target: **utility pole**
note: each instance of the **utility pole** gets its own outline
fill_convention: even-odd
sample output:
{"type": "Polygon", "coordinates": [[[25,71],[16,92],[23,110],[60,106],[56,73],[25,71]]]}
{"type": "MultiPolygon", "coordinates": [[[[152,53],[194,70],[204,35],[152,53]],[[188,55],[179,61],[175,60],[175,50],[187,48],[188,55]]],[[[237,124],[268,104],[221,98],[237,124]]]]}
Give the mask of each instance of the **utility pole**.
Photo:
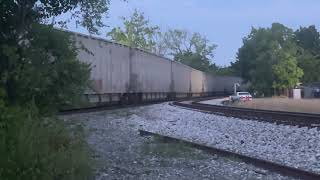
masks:
{"type": "Polygon", "coordinates": [[[234,96],[236,94],[237,90],[237,85],[239,88],[240,84],[238,83],[234,83],[234,96]]]}

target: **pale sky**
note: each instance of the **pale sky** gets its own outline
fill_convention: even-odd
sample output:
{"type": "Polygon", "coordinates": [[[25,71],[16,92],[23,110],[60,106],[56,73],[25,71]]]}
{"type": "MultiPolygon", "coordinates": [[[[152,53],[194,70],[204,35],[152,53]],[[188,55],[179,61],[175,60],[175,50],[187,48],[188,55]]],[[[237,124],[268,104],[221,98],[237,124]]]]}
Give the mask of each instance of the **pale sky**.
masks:
{"type": "MultiPolygon", "coordinates": [[[[101,37],[105,37],[106,32],[115,26],[121,25],[121,21],[118,17],[131,15],[135,8],[145,13],[145,16],[149,18],[152,25],[156,25],[165,30],[171,28],[185,29],[191,32],[198,32],[205,36],[213,43],[218,45],[213,62],[219,65],[229,65],[230,61],[235,61],[237,49],[242,46],[242,38],[248,35],[252,27],[268,27],[274,22],[279,22],[291,28],[296,29],[302,26],[316,25],[317,28],[320,29],[320,0],[128,0],[127,3],[120,0],[112,0],[108,17],[103,21],[110,27],[101,29],[101,37]]],[[[69,30],[85,33],[87,33],[84,29],[76,28],[70,23],[69,30]]]]}

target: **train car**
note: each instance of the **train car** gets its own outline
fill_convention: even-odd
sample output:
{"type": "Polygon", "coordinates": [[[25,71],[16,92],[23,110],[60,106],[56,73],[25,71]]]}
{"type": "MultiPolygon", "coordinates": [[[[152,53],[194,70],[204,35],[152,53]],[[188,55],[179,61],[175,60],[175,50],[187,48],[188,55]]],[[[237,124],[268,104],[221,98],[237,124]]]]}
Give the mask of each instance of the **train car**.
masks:
{"type": "Polygon", "coordinates": [[[90,64],[91,70],[91,77],[92,85],[85,93],[90,102],[96,103],[97,102],[116,102],[121,100],[119,94],[127,93],[128,88],[130,80],[130,63],[129,59],[130,49],[126,47],[119,44],[107,42],[97,38],[91,38],[91,37],[79,34],[75,34],[75,40],[79,48],[81,48],[78,53],[78,59],[83,62],[90,64]]]}
{"type": "Polygon", "coordinates": [[[173,94],[171,96],[179,98],[189,97],[192,96],[191,83],[191,74],[192,68],[179,62],[171,61],[171,74],[172,78],[171,85],[171,89],[173,94]]]}
{"type": "Polygon", "coordinates": [[[243,80],[239,77],[231,76],[218,76],[214,77],[214,83],[215,85],[213,89],[214,92],[224,92],[224,94],[232,94],[234,90],[234,85],[235,83],[242,84],[243,80]],[[217,86],[218,85],[220,86],[217,86]]]}
{"type": "Polygon", "coordinates": [[[214,91],[215,84],[214,82],[214,78],[215,76],[209,73],[205,73],[204,89],[204,91],[208,93],[208,94],[205,95],[208,96],[213,96],[217,94],[220,94],[216,91],[214,91]]]}
{"type": "MultiPolygon", "coordinates": [[[[140,97],[135,101],[151,100],[155,98],[161,99],[165,99],[167,97],[167,93],[171,92],[171,61],[149,53],[136,49],[131,48],[130,63],[130,85],[128,91],[128,96],[133,93],[138,93],[140,97]]],[[[132,96],[132,98],[138,98],[133,96],[132,96]]]]}
{"type": "Polygon", "coordinates": [[[241,78],[225,76],[217,76],[197,70],[183,64],[171,60],[136,48],[132,48],[100,38],[93,37],[76,33],[72,33],[76,43],[79,48],[78,59],[91,65],[92,70],[91,74],[92,86],[86,91],[85,95],[90,102],[95,103],[133,103],[145,101],[164,100],[172,100],[177,98],[190,97],[196,97],[212,95],[224,93],[229,94],[233,92],[233,84],[242,82],[241,78]]]}
{"type": "Polygon", "coordinates": [[[202,96],[202,93],[204,93],[204,81],[205,77],[203,72],[195,69],[192,69],[191,72],[191,91],[193,95],[193,96],[198,97],[198,96],[202,96]]]}

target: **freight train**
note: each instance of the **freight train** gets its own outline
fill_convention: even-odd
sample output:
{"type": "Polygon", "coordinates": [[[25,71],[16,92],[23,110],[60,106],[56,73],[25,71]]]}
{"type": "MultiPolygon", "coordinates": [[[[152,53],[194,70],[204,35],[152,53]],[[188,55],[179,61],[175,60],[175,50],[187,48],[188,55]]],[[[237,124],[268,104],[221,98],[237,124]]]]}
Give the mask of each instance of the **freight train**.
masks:
{"type": "Polygon", "coordinates": [[[234,83],[241,83],[242,79],[238,77],[224,76],[218,76],[200,71],[178,62],[135,48],[133,48],[100,38],[77,33],[71,32],[78,47],[81,47],[78,53],[78,60],[91,64],[91,73],[92,87],[86,91],[85,96],[91,103],[134,103],[147,101],[164,100],[172,100],[181,98],[192,97],[212,96],[226,94],[232,94],[234,83]]]}

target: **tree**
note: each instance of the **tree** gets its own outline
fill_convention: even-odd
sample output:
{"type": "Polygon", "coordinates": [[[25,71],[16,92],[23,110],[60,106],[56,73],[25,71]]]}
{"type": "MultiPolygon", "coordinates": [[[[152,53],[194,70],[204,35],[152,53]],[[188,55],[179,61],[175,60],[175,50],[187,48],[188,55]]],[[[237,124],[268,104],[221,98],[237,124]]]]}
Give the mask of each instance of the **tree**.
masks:
{"type": "Polygon", "coordinates": [[[175,60],[191,67],[204,72],[209,72],[213,73],[215,72],[217,67],[216,68],[215,64],[210,63],[210,60],[203,56],[202,56],[199,54],[191,52],[182,52],[184,53],[175,55],[174,60],[175,60]]]}
{"type": "Polygon", "coordinates": [[[313,24],[312,26],[306,27],[301,27],[296,31],[295,32],[295,40],[298,45],[304,49],[308,50],[313,54],[318,54],[320,49],[320,35],[315,26],[313,24]]]}
{"type": "Polygon", "coordinates": [[[154,39],[155,37],[159,32],[159,27],[155,26],[151,26],[149,20],[145,18],[144,13],[142,13],[137,10],[136,9],[129,19],[124,17],[120,18],[123,20],[124,29],[123,29],[119,27],[113,28],[107,35],[112,40],[128,46],[142,49],[150,52],[154,51],[154,47],[156,43],[154,39]]]}
{"type": "Polygon", "coordinates": [[[197,69],[208,72],[213,72],[217,67],[211,61],[213,57],[213,50],[217,47],[214,44],[210,45],[208,40],[204,37],[197,33],[193,33],[191,34],[186,31],[180,30],[170,30],[161,34],[159,26],[151,26],[149,20],[145,18],[144,14],[136,10],[135,10],[129,19],[124,17],[122,17],[124,28],[118,27],[113,28],[107,35],[112,40],[128,46],[137,48],[145,50],[156,54],[162,56],[173,57],[173,59],[197,69]]]}
{"type": "Polygon", "coordinates": [[[320,35],[315,26],[310,26],[308,27],[300,27],[295,33],[295,41],[296,43],[300,48],[298,52],[298,64],[304,71],[304,75],[302,81],[305,83],[316,82],[320,81],[320,75],[319,77],[320,71],[320,35]]]}
{"type": "Polygon", "coordinates": [[[275,76],[275,78],[273,84],[273,88],[278,89],[284,89],[288,90],[290,88],[294,88],[300,80],[300,79],[303,75],[303,71],[302,69],[298,67],[296,58],[289,54],[283,54],[281,58],[281,61],[279,62],[275,65],[273,65],[273,72],[275,76]]]}
{"type": "Polygon", "coordinates": [[[237,60],[232,66],[236,73],[241,76],[245,80],[251,82],[251,88],[259,94],[267,96],[272,95],[273,91],[272,89],[274,81],[277,76],[274,72],[274,65],[278,64],[282,61],[286,60],[282,54],[288,54],[293,57],[296,57],[297,48],[294,41],[294,34],[292,30],[279,23],[273,23],[271,28],[261,28],[257,29],[253,28],[251,32],[247,37],[243,39],[243,45],[238,51],[237,60]]]}
{"type": "Polygon", "coordinates": [[[209,41],[198,33],[189,33],[183,30],[170,30],[164,34],[164,41],[168,50],[169,55],[173,56],[174,60],[182,63],[192,67],[199,70],[207,72],[214,72],[217,68],[213,62],[212,64],[212,60],[214,56],[213,51],[217,46],[214,44],[209,44],[209,41]]]}
{"type": "MultiPolygon", "coordinates": [[[[46,19],[60,15],[67,12],[71,12],[73,16],[77,16],[77,22],[87,28],[89,32],[96,33],[98,28],[103,26],[101,19],[103,14],[107,12],[109,1],[101,0],[87,0],[89,1],[73,0],[68,1],[60,0],[20,0],[18,1],[0,1],[2,9],[0,13],[1,17],[0,22],[0,56],[1,60],[0,65],[0,88],[4,89],[8,102],[13,103],[23,103],[35,98],[35,91],[39,91],[45,82],[53,81],[46,76],[51,72],[50,78],[55,74],[61,72],[61,68],[65,62],[74,64],[66,67],[71,68],[75,67],[82,68],[81,64],[76,59],[75,50],[73,46],[72,41],[68,40],[68,37],[56,31],[51,27],[45,27],[38,25],[46,19]],[[31,86],[25,83],[29,80],[25,72],[32,72],[33,77],[40,78],[34,86],[34,90],[30,91],[31,86]],[[42,70],[47,67],[52,69],[47,73],[42,70]],[[55,41],[55,33],[60,42],[55,41]],[[60,53],[65,51],[65,55],[60,53]],[[59,47],[67,48],[65,50],[59,47]],[[42,76],[35,76],[35,74],[40,75],[42,76]],[[49,40],[52,42],[45,42],[49,40]],[[57,65],[61,63],[60,67],[57,65]]],[[[69,80],[61,78],[60,81],[69,80]]],[[[36,81],[29,81],[34,84],[36,81]]],[[[48,98],[51,95],[45,94],[48,98]]],[[[64,83],[65,86],[70,83],[64,83]]],[[[76,87],[74,91],[79,90],[76,87]]],[[[40,92],[44,95],[46,92],[40,92]]],[[[43,107],[41,104],[37,107],[43,107]]],[[[54,84],[54,82],[49,83],[54,84]]]]}
{"type": "Polygon", "coordinates": [[[13,77],[9,76],[7,81],[9,93],[7,91],[8,98],[12,103],[23,104],[33,101],[38,107],[41,113],[47,113],[57,109],[64,105],[69,105],[76,101],[81,93],[89,86],[90,69],[88,64],[78,61],[77,56],[78,49],[75,46],[71,37],[64,32],[52,28],[52,26],[41,25],[35,26],[33,28],[28,34],[29,46],[24,48],[23,61],[18,63],[14,69],[9,73],[15,76],[13,77]]]}
{"type": "Polygon", "coordinates": [[[232,66],[228,65],[230,66],[220,66],[220,67],[218,66],[215,71],[215,74],[223,76],[233,76],[235,75],[234,68],[233,70],[232,66]]]}
{"type": "Polygon", "coordinates": [[[206,38],[206,37],[201,36],[201,34],[197,33],[188,33],[187,31],[174,29],[175,30],[170,30],[165,33],[164,36],[164,40],[170,50],[170,55],[174,56],[178,54],[181,54],[185,52],[190,52],[201,55],[202,56],[207,58],[208,59],[213,58],[214,56],[213,52],[217,45],[213,44],[209,44],[209,42],[206,38]]]}
{"type": "Polygon", "coordinates": [[[51,26],[45,25],[44,22],[50,18],[69,12],[76,18],[78,23],[87,28],[90,33],[97,33],[99,27],[103,26],[101,19],[108,9],[109,1],[103,0],[22,0],[0,0],[1,9],[0,14],[0,129],[0,179],[91,179],[90,156],[83,137],[79,131],[72,131],[73,128],[66,128],[64,123],[53,115],[62,104],[68,104],[81,94],[88,82],[90,69],[88,65],[82,63],[77,60],[77,50],[72,40],[66,33],[56,30],[51,26]]]}

